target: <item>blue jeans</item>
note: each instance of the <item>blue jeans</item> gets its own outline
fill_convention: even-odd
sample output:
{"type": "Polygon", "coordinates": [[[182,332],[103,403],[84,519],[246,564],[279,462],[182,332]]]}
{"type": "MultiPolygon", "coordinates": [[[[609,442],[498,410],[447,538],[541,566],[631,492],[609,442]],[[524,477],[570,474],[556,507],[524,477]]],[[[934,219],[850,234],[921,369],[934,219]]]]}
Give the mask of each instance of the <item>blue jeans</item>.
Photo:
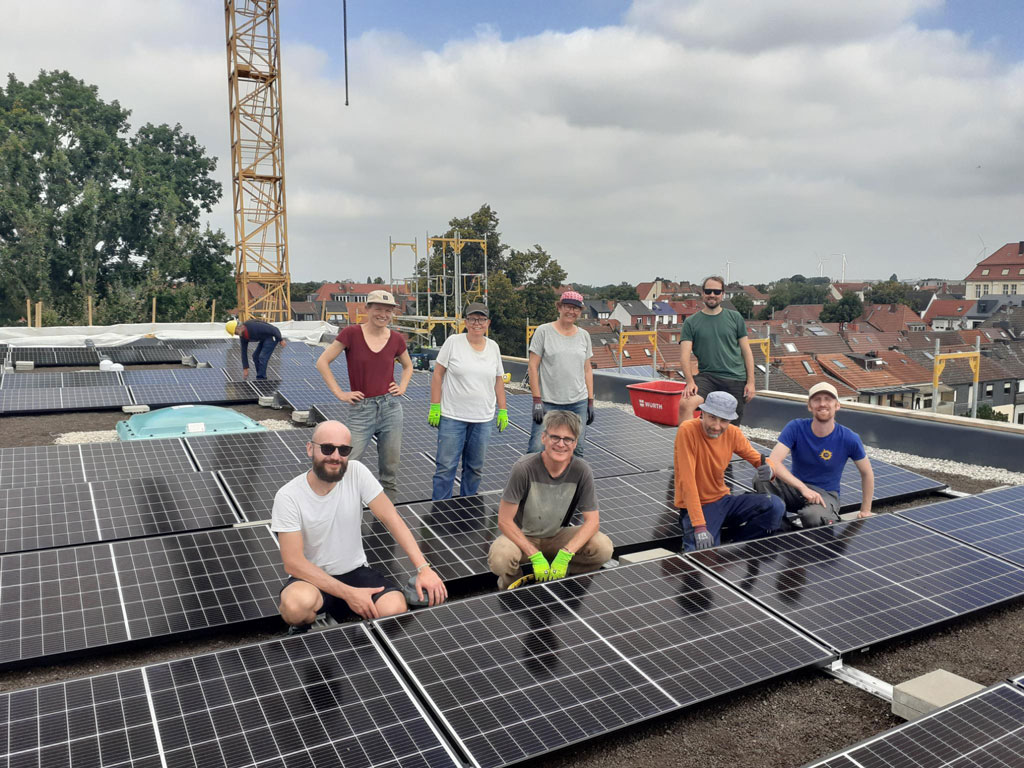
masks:
{"type": "Polygon", "coordinates": [[[460,496],[470,496],[478,493],[486,452],[493,426],[491,421],[479,423],[467,422],[442,416],[438,428],[436,470],[433,479],[432,501],[452,498],[453,484],[460,457],[462,461],[462,469],[460,491],[460,496]]]}
{"type": "MultiPolygon", "coordinates": [[[[766,494],[746,493],[741,495],[727,495],[715,502],[703,505],[703,512],[708,532],[712,534],[715,546],[720,545],[722,525],[728,525],[733,533],[732,540],[737,542],[758,539],[780,530],[785,512],[785,505],[779,497],[766,494]]],[[[695,541],[694,530],[686,510],[679,510],[682,532],[683,551],[695,551],[695,541]]]]}
{"type": "Polygon", "coordinates": [[[253,361],[256,373],[257,380],[266,379],[267,370],[267,366],[275,348],[279,342],[275,339],[265,339],[260,341],[253,353],[253,361]]]}
{"type": "Polygon", "coordinates": [[[393,493],[397,490],[397,476],[400,460],[400,453],[402,437],[403,415],[401,398],[388,394],[366,398],[351,405],[346,425],[351,430],[353,447],[350,457],[358,460],[372,437],[376,437],[377,442],[379,479],[386,492],[393,493]]]}
{"type": "MultiPolygon", "coordinates": [[[[575,412],[580,419],[580,432],[574,452],[575,456],[584,456],[583,444],[585,436],[588,400],[584,399],[575,403],[565,404],[557,404],[546,402],[542,403],[545,413],[552,410],[566,410],[575,412]]],[[[542,425],[532,422],[531,430],[527,453],[534,453],[542,451],[543,447],[541,440],[542,430],[542,425]]]]}

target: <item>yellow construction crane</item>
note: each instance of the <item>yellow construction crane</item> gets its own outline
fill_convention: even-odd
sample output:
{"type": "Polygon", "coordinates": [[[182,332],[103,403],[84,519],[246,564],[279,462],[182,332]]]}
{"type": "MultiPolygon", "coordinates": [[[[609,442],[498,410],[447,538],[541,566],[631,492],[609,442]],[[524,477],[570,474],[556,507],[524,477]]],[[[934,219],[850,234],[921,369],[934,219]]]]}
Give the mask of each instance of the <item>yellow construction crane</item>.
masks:
{"type": "Polygon", "coordinates": [[[225,0],[230,119],[230,142],[238,312],[242,320],[257,318],[270,321],[290,320],[290,279],[288,253],[281,82],[280,73],[280,32],[277,0],[225,0]]]}

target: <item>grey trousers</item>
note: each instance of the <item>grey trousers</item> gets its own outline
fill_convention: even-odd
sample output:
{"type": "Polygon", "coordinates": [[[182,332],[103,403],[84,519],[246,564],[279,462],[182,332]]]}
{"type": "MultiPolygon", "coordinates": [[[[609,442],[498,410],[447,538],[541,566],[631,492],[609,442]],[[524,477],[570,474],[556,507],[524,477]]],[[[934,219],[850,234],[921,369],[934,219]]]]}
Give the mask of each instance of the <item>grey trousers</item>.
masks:
{"type": "Polygon", "coordinates": [[[793,528],[809,528],[832,524],[839,521],[841,502],[837,494],[812,485],[807,486],[820,494],[824,503],[823,505],[809,504],[797,489],[777,478],[771,482],[755,481],[754,490],[759,493],[766,493],[780,497],[786,505],[786,519],[793,528]]]}

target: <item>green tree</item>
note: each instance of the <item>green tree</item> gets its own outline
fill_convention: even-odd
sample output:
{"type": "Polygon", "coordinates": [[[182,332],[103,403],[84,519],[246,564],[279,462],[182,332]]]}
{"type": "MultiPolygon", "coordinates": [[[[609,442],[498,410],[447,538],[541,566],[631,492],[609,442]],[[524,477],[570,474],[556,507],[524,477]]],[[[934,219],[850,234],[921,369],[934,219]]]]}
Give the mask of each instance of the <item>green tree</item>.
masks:
{"type": "Polygon", "coordinates": [[[624,281],[616,285],[610,284],[599,288],[595,298],[602,299],[619,301],[634,300],[639,300],[639,296],[635,286],[624,281]]]}
{"type": "Polygon", "coordinates": [[[825,304],[820,315],[821,322],[842,323],[854,321],[863,314],[863,303],[854,291],[845,291],[840,301],[825,304]]]}
{"type": "MultiPolygon", "coordinates": [[[[97,298],[97,307],[110,300],[106,313],[117,316],[145,295],[178,289],[183,282],[192,284],[207,306],[211,299],[232,296],[230,251],[223,234],[200,229],[200,215],[210,212],[222,192],[212,175],[217,163],[182,127],[143,125],[134,136],[129,136],[129,113],[116,102],[103,103],[96,89],[64,72],[43,72],[28,85],[9,75],[6,88],[0,88],[0,285],[8,299],[0,311],[5,316],[27,296],[56,308],[60,322],[84,320],[86,296],[97,298]]],[[[122,319],[140,321],[145,314],[122,319]]]]}
{"type": "Polygon", "coordinates": [[[291,301],[306,301],[308,296],[315,293],[324,285],[324,281],[310,281],[306,282],[292,282],[290,286],[291,301]]]}
{"type": "Polygon", "coordinates": [[[524,357],[526,353],[525,335],[526,331],[526,311],[522,293],[515,288],[507,276],[501,272],[492,274],[489,284],[489,309],[491,321],[490,335],[498,344],[503,354],[524,357]]]}
{"type": "Polygon", "coordinates": [[[745,319],[750,319],[753,309],[753,301],[750,296],[744,293],[736,293],[731,300],[733,306],[745,319]]]}
{"type": "Polygon", "coordinates": [[[979,419],[990,420],[1000,422],[1008,422],[1008,418],[1007,414],[996,411],[989,403],[980,403],[977,408],[977,418],[979,419]]]}
{"type": "Polygon", "coordinates": [[[891,280],[870,286],[865,292],[865,303],[874,304],[909,304],[909,295],[912,291],[911,287],[895,280],[891,280]]]}

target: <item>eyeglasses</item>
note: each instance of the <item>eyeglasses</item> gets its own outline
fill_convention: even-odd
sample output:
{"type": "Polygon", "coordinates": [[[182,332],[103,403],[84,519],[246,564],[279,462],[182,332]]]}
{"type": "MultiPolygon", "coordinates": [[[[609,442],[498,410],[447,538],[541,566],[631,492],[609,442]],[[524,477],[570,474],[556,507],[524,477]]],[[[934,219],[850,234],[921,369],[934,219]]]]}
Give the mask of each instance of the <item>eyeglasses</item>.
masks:
{"type": "Polygon", "coordinates": [[[352,450],[352,445],[337,445],[326,443],[317,443],[310,441],[314,445],[319,446],[321,453],[325,456],[332,456],[336,450],[341,458],[349,456],[352,450]]]}
{"type": "Polygon", "coordinates": [[[558,436],[545,433],[550,441],[555,444],[560,443],[570,446],[577,442],[577,437],[567,436],[558,436]]]}
{"type": "Polygon", "coordinates": [[[703,289],[703,293],[709,295],[720,295],[723,293],[723,289],[707,289],[703,289]]]}
{"type": "Polygon", "coordinates": [[[467,324],[485,324],[488,320],[488,318],[483,316],[471,316],[466,319],[467,324]]]}
{"type": "Polygon", "coordinates": [[[560,304],[560,308],[564,310],[569,310],[578,312],[582,312],[582,308],[575,305],[567,304],[560,304]]]}

